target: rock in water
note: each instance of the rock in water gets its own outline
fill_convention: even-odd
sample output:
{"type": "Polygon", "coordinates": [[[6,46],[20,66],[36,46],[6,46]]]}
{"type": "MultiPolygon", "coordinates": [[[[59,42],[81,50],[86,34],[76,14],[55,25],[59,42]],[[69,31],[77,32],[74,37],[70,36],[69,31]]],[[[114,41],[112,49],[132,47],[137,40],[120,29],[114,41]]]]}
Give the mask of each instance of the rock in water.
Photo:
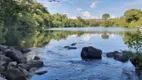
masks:
{"type": "Polygon", "coordinates": [[[39,68],[44,66],[44,65],[43,61],[39,60],[33,60],[31,61],[26,64],[19,64],[20,67],[25,69],[29,71],[31,68],[39,68]]]}
{"type": "Polygon", "coordinates": [[[108,57],[113,57],[119,53],[118,51],[113,51],[115,52],[110,52],[105,55],[108,57]]]}
{"type": "Polygon", "coordinates": [[[102,51],[99,49],[97,49],[91,46],[87,47],[85,47],[82,49],[81,56],[83,59],[101,59],[102,58],[101,54],[102,56],[102,51]]]}
{"type": "Polygon", "coordinates": [[[35,55],[34,60],[40,60],[40,59],[37,55],[36,57],[35,55]]]}
{"type": "Polygon", "coordinates": [[[31,51],[31,50],[27,48],[24,48],[19,50],[23,53],[27,53],[31,51]]]}
{"type": "Polygon", "coordinates": [[[78,43],[72,43],[71,46],[74,46],[78,43]]]}
{"type": "Polygon", "coordinates": [[[15,68],[11,68],[9,69],[2,74],[9,80],[27,80],[26,77],[19,69],[15,68]]]}
{"type": "Polygon", "coordinates": [[[78,48],[76,47],[65,46],[63,47],[69,50],[76,49],[78,48]]]}
{"type": "Polygon", "coordinates": [[[105,55],[109,58],[111,58],[111,57],[115,59],[116,60],[123,62],[125,62],[129,60],[130,59],[125,56],[128,56],[124,53],[116,51],[112,52],[109,52],[105,55]]]}
{"type": "Polygon", "coordinates": [[[39,71],[41,72],[37,72],[34,74],[41,75],[42,75],[48,72],[49,71],[39,71]]]}

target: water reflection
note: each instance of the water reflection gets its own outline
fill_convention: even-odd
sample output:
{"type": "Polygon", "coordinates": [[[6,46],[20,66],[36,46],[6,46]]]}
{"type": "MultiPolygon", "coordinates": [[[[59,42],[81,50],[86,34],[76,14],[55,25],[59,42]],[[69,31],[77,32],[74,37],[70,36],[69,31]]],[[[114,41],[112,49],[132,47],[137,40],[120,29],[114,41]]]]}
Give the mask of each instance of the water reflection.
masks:
{"type": "MultiPolygon", "coordinates": [[[[122,63],[118,61],[113,60],[115,59],[108,58],[105,56],[105,52],[107,52],[117,50],[127,50],[128,48],[125,42],[128,39],[132,37],[127,33],[132,34],[135,32],[120,31],[114,30],[116,31],[103,30],[105,31],[79,31],[59,30],[61,31],[56,30],[50,31],[44,32],[44,36],[39,39],[42,33],[38,34],[39,36],[33,39],[37,39],[37,42],[41,42],[40,45],[40,47],[41,46],[45,45],[41,43],[46,43],[46,46],[39,48],[35,48],[35,51],[38,51],[41,58],[42,59],[43,59],[45,63],[48,67],[46,68],[40,69],[42,70],[46,70],[50,71],[46,74],[41,76],[34,75],[31,79],[32,80],[79,80],[130,80],[129,78],[130,76],[132,80],[136,80],[135,73],[133,73],[135,69],[134,68],[134,67],[129,60],[127,63],[122,63]],[[93,46],[102,50],[103,52],[102,56],[102,60],[97,60],[93,61],[85,62],[81,60],[80,55],[82,48],[87,46],[93,46]],[[71,46],[72,43],[78,43],[74,46],[78,48],[74,50],[69,50],[64,48],[64,46],[71,46]],[[47,38],[47,40],[45,39],[43,38],[47,38]]],[[[38,43],[33,43],[35,44],[34,46],[38,47],[39,45],[38,43]]],[[[28,38],[27,41],[30,40],[32,41],[32,39],[28,38]]],[[[28,46],[28,44],[25,40],[25,42],[28,46]]],[[[32,46],[34,44],[30,45],[32,46]]]]}
{"type": "Polygon", "coordinates": [[[135,33],[133,31],[129,32],[129,29],[127,32],[127,30],[122,28],[118,30],[111,29],[109,30],[108,28],[104,29],[93,28],[92,30],[92,27],[90,32],[90,29],[89,31],[90,27],[89,29],[84,28],[85,30],[86,31],[81,30],[83,31],[72,31],[75,30],[71,28],[71,32],[69,28],[69,30],[60,30],[62,29],[56,30],[39,31],[36,31],[32,33],[27,34],[27,35],[20,34],[20,32],[14,32],[10,33],[9,37],[7,37],[7,40],[5,44],[13,46],[28,47],[39,47],[47,45],[47,44],[53,40],[57,40],[58,41],[63,39],[67,39],[70,36],[74,36],[74,40],[78,39],[76,38],[78,37],[82,38],[82,40],[86,41],[97,40],[96,44],[97,43],[101,44],[99,45],[106,44],[106,42],[109,44],[114,44],[114,45],[117,43],[112,43],[115,41],[120,41],[122,42],[117,44],[124,45],[125,44],[124,42],[128,40],[131,36],[129,34],[135,33]],[[93,30],[94,30],[95,31],[91,31],[93,30]],[[107,41],[102,41],[105,40],[107,41]]]}

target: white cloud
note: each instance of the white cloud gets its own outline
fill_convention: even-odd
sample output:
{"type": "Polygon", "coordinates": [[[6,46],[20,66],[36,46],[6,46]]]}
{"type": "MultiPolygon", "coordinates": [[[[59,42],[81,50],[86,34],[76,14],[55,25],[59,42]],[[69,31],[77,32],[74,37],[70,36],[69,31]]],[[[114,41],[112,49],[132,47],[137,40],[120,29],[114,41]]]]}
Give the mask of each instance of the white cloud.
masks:
{"type": "Polygon", "coordinates": [[[71,19],[77,19],[77,17],[75,16],[72,16],[67,18],[71,19]]]}
{"type": "Polygon", "coordinates": [[[100,19],[100,17],[96,16],[91,16],[90,19],[100,19]]]}
{"type": "Polygon", "coordinates": [[[90,13],[87,11],[83,12],[82,13],[83,17],[87,18],[91,17],[90,13]]]}
{"type": "Polygon", "coordinates": [[[92,2],[92,5],[91,3],[90,8],[95,8],[96,6],[96,2],[92,2]]]}
{"type": "Polygon", "coordinates": [[[64,13],[62,14],[68,15],[68,13],[64,13]]]}
{"type": "Polygon", "coordinates": [[[109,17],[111,18],[117,18],[117,16],[113,15],[111,16],[109,17]]]}
{"type": "Polygon", "coordinates": [[[82,9],[81,8],[77,8],[77,11],[82,11],[82,9]]]}

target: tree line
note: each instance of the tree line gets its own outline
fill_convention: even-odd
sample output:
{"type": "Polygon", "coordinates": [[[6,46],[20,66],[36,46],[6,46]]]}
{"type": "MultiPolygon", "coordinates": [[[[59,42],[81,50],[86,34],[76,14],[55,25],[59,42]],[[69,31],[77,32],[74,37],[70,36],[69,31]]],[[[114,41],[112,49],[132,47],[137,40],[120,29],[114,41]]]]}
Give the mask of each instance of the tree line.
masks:
{"type": "Polygon", "coordinates": [[[124,15],[119,18],[110,19],[106,19],[101,25],[107,27],[120,27],[133,28],[142,27],[142,10],[134,9],[129,9],[131,10],[127,10],[124,14],[124,15]]]}
{"type": "Polygon", "coordinates": [[[11,42],[12,42],[11,39],[15,39],[14,41],[18,43],[18,41],[24,37],[28,36],[34,33],[37,33],[41,31],[49,28],[60,27],[77,27],[77,26],[81,27],[85,26],[86,22],[85,20],[80,17],[79,17],[76,19],[70,19],[64,14],[50,14],[50,12],[41,4],[34,0],[0,0],[0,43],[11,42]],[[17,37],[18,35],[18,39],[17,37]]]}

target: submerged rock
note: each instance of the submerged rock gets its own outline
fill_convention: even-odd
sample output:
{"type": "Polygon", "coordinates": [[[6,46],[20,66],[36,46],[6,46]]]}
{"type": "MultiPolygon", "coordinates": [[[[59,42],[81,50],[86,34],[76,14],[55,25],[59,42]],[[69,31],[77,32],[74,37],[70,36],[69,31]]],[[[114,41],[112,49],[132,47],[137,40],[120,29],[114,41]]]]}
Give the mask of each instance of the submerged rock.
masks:
{"type": "MultiPolygon", "coordinates": [[[[122,71],[123,75],[125,75],[125,80],[139,80],[137,76],[136,77],[135,68],[133,67],[124,67],[122,71]]],[[[141,79],[140,78],[140,80],[141,80],[141,79]]]]}
{"type": "Polygon", "coordinates": [[[65,46],[64,48],[69,49],[67,50],[76,49],[78,48],[76,47],[65,46]]]}
{"type": "Polygon", "coordinates": [[[136,69],[136,73],[137,75],[139,80],[142,80],[142,69],[136,69]]]}
{"type": "Polygon", "coordinates": [[[72,43],[71,46],[74,46],[78,43],[72,43]]]}
{"type": "Polygon", "coordinates": [[[101,59],[102,58],[101,54],[102,56],[102,51],[99,49],[93,48],[95,47],[89,46],[91,47],[84,47],[81,52],[81,57],[84,59],[101,59]]]}
{"type": "Polygon", "coordinates": [[[48,72],[49,71],[39,71],[41,72],[37,72],[34,74],[41,75],[42,75],[48,72]]]}

